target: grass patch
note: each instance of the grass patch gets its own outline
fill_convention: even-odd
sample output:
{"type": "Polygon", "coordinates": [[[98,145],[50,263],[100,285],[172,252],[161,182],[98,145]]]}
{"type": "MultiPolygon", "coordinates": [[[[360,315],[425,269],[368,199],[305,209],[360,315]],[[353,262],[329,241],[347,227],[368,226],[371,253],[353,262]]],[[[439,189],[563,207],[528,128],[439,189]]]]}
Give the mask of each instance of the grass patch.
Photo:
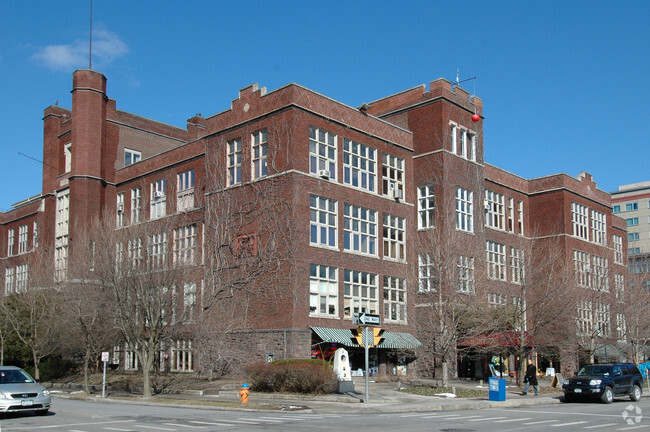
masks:
{"type": "MultiPolygon", "coordinates": [[[[442,393],[453,393],[452,388],[448,387],[415,386],[412,386],[402,390],[400,390],[407,393],[425,396],[435,396],[442,393]]],[[[462,398],[488,397],[488,390],[482,389],[472,389],[460,387],[456,387],[456,397],[462,398]]]]}

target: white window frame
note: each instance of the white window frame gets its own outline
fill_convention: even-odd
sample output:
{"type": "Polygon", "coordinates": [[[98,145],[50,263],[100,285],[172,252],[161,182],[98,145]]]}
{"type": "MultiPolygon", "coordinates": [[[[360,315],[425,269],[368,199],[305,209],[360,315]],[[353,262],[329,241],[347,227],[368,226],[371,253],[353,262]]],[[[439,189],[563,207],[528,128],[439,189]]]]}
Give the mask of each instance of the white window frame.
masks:
{"type": "Polygon", "coordinates": [[[377,150],[373,148],[357,142],[344,138],[343,143],[343,183],[359,189],[375,192],[377,179],[377,162],[376,160],[377,150]]]}
{"type": "Polygon", "coordinates": [[[487,263],[487,275],[489,279],[496,280],[505,281],[507,280],[506,259],[506,245],[493,241],[486,241],[487,263]]]}
{"type": "Polygon", "coordinates": [[[174,229],[174,263],[179,264],[190,265],[195,264],[196,259],[197,237],[197,228],[196,224],[192,224],[174,229]]]}
{"type": "Polygon", "coordinates": [[[38,246],[38,223],[39,222],[35,221],[33,223],[33,232],[32,236],[33,240],[32,247],[35,248],[38,246]]]}
{"type": "Polygon", "coordinates": [[[592,282],[591,258],[589,254],[583,251],[577,250],[573,250],[574,272],[575,274],[576,284],[578,287],[589,288],[592,286],[591,280],[592,282]]]}
{"type": "Polygon", "coordinates": [[[614,235],[611,237],[613,238],[614,254],[614,263],[617,264],[623,264],[624,257],[623,250],[623,241],[622,236],[614,235]]]}
{"type": "Polygon", "coordinates": [[[626,342],[627,338],[626,318],[624,314],[619,312],[618,312],[616,316],[617,318],[616,336],[618,341],[625,342],[626,342]]]}
{"type": "Polygon", "coordinates": [[[618,302],[624,302],[625,298],[625,278],[623,274],[615,274],[614,277],[615,293],[615,297],[618,302]]]}
{"type": "Polygon", "coordinates": [[[191,210],[193,209],[195,205],[194,201],[195,181],[194,170],[190,169],[181,173],[177,174],[177,212],[181,212],[191,210]]]}
{"type": "Polygon", "coordinates": [[[424,229],[435,227],[435,196],[434,185],[426,185],[417,187],[418,195],[418,229],[424,229]]]}
{"type": "Polygon", "coordinates": [[[150,190],[150,220],[158,219],[166,216],[166,179],[164,178],[155,181],[151,183],[150,190]]]}
{"type": "Polygon", "coordinates": [[[268,139],[266,130],[261,130],[251,135],[251,178],[254,180],[266,176],[268,173],[268,139]]]}
{"type": "Polygon", "coordinates": [[[120,228],[124,226],[124,214],[125,212],[124,193],[117,193],[116,198],[116,227],[120,228]]]}
{"type": "Polygon", "coordinates": [[[525,279],[525,267],[524,250],[513,247],[510,247],[510,262],[511,278],[511,282],[517,284],[522,284],[525,279]]]}
{"type": "Polygon", "coordinates": [[[437,279],[435,266],[435,262],[431,254],[426,253],[418,254],[418,291],[422,293],[425,292],[435,292],[437,289],[437,279]]]}
{"type": "Polygon", "coordinates": [[[142,153],[139,151],[134,150],[126,148],[124,150],[124,167],[129,166],[139,162],[142,158],[142,153]]]}
{"type": "Polygon", "coordinates": [[[598,302],[595,305],[594,318],[594,322],[596,334],[601,337],[609,337],[611,334],[611,325],[610,306],[608,303],[598,302]]]}
{"type": "Polygon", "coordinates": [[[310,195],[310,245],[338,248],[338,202],[332,199],[327,198],[315,195],[310,195]]]}
{"type": "Polygon", "coordinates": [[[27,291],[28,287],[29,273],[28,264],[26,263],[16,266],[16,279],[15,292],[19,293],[27,291]]]}
{"type": "Polygon", "coordinates": [[[56,281],[62,281],[66,279],[67,275],[68,253],[69,223],[70,208],[69,189],[66,189],[57,193],[55,229],[55,252],[54,256],[55,266],[55,277],[56,281]]]}
{"type": "Polygon", "coordinates": [[[12,228],[7,231],[7,256],[13,256],[14,254],[14,237],[15,239],[14,233],[14,229],[12,228]]]}
{"type": "Polygon", "coordinates": [[[455,202],[456,226],[456,230],[472,233],[474,232],[473,198],[473,191],[468,190],[458,186],[456,189],[455,202]]]}
{"type": "Polygon", "coordinates": [[[458,126],[454,124],[450,124],[450,143],[451,151],[453,154],[457,154],[458,144],[458,126]]]}
{"type": "Polygon", "coordinates": [[[484,204],[486,213],[485,218],[485,226],[502,231],[506,231],[505,218],[505,198],[503,194],[497,193],[490,190],[485,190],[485,200],[484,204]]]}
{"type": "Polygon", "coordinates": [[[141,221],[142,197],[141,188],[137,187],[131,189],[131,224],[135,224],[141,221]]]}
{"type": "Polygon", "coordinates": [[[383,301],[384,309],[383,313],[384,321],[406,324],[407,322],[407,292],[405,279],[385,275],[383,278],[383,301]]]}
{"type": "Polygon", "coordinates": [[[171,353],[171,361],[170,370],[173,372],[194,372],[192,341],[182,340],[177,340],[172,344],[171,353]]]}
{"type": "Polygon", "coordinates": [[[231,186],[239,184],[242,182],[242,143],[240,138],[227,141],[227,147],[226,145],[227,157],[227,186],[231,186]]]}
{"type": "Polygon", "coordinates": [[[68,173],[71,172],[72,158],[72,152],[71,148],[72,144],[68,143],[64,145],[64,173],[68,173]]]}
{"type": "Polygon", "coordinates": [[[319,264],[310,264],[310,316],[314,316],[335,318],[338,317],[339,290],[338,279],[338,268],[319,264]]]}
{"type": "Polygon", "coordinates": [[[591,238],[593,242],[602,245],[606,245],[607,234],[606,221],[606,214],[592,209],[591,212],[591,238]]]}
{"type": "Polygon", "coordinates": [[[337,180],[337,135],[331,133],[325,130],[310,125],[309,138],[309,172],[318,175],[326,170],[329,174],[329,179],[337,180]]]}
{"type": "Polygon", "coordinates": [[[404,167],[405,163],[403,158],[387,153],[382,153],[382,194],[391,198],[391,194],[398,194],[397,196],[405,197],[405,187],[404,182],[405,176],[404,167]]]}
{"type": "Polygon", "coordinates": [[[388,260],[405,261],[406,259],[406,222],[405,218],[399,217],[384,213],[383,218],[383,258],[388,260]]]}
{"type": "Polygon", "coordinates": [[[500,307],[506,306],[508,303],[508,297],[506,294],[496,293],[489,293],[488,296],[488,305],[495,308],[500,307]]]}
{"type": "Polygon", "coordinates": [[[139,238],[128,239],[128,256],[131,269],[141,269],[142,264],[144,259],[143,248],[143,244],[142,239],[138,237],[139,238]]]}
{"type": "Polygon", "coordinates": [[[609,270],[608,259],[600,256],[593,255],[592,258],[593,285],[593,289],[598,291],[605,292],[609,292],[609,270]]]}
{"type": "Polygon", "coordinates": [[[572,223],[573,231],[573,236],[577,237],[584,240],[589,240],[589,229],[588,214],[588,210],[586,206],[572,201],[571,206],[572,223]]]}
{"type": "Polygon", "coordinates": [[[458,255],[456,264],[458,279],[458,291],[462,293],[470,294],[475,292],[475,283],[474,266],[475,260],[473,257],[469,257],[461,255],[458,255]]]}
{"type": "Polygon", "coordinates": [[[373,210],[345,203],[344,206],[344,251],[373,256],[377,256],[377,212],[373,210]]]}
{"type": "Polygon", "coordinates": [[[10,294],[15,292],[15,268],[13,267],[7,267],[5,270],[5,286],[4,295],[6,296],[10,294]]]}
{"type": "Polygon", "coordinates": [[[373,273],[344,269],[344,318],[351,319],[354,313],[363,313],[378,314],[379,302],[379,298],[378,275],[373,273]]]}
{"type": "Polygon", "coordinates": [[[18,247],[18,252],[19,254],[26,253],[28,250],[28,242],[29,238],[28,233],[28,225],[26,224],[24,225],[19,226],[18,247]]]}
{"type": "Polygon", "coordinates": [[[189,323],[194,322],[195,318],[197,302],[197,286],[196,282],[193,281],[189,282],[185,282],[183,286],[183,323],[189,323]]]}
{"type": "Polygon", "coordinates": [[[167,233],[163,232],[161,233],[153,234],[148,237],[148,263],[150,269],[161,269],[166,267],[167,261],[167,233]]]}
{"type": "Polygon", "coordinates": [[[524,234],[524,205],[523,201],[519,200],[517,204],[517,223],[519,232],[517,233],[521,236],[525,235],[524,234]]]}

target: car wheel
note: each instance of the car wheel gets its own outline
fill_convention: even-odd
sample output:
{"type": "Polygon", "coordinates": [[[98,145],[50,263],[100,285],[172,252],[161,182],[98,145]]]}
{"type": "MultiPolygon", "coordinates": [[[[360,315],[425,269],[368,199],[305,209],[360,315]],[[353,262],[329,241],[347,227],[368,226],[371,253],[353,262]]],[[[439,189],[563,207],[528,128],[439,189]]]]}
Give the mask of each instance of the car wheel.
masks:
{"type": "Polygon", "coordinates": [[[605,389],[601,397],[601,400],[603,403],[610,404],[613,402],[614,396],[613,392],[611,388],[612,387],[605,387],[605,389]]]}
{"type": "Polygon", "coordinates": [[[640,386],[634,384],[633,389],[630,395],[630,399],[633,401],[638,401],[641,399],[642,393],[640,386]]]}
{"type": "Polygon", "coordinates": [[[45,410],[38,410],[36,411],[36,415],[43,416],[47,415],[49,410],[47,409],[43,409],[45,410]]]}

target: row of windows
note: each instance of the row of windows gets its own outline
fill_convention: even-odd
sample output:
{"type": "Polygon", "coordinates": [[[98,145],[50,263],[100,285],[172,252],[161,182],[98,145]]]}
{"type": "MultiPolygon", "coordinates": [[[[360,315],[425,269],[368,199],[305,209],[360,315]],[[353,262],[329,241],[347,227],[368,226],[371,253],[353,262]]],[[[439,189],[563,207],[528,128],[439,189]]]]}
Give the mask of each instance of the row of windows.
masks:
{"type": "Polygon", "coordinates": [[[513,247],[509,247],[509,264],[507,266],[506,245],[492,241],[486,241],[487,265],[487,275],[489,279],[503,281],[509,281],[516,284],[522,284],[525,280],[525,269],[524,250],[513,247]]]}
{"type": "MultiPolygon", "coordinates": [[[[262,130],[251,134],[250,141],[251,145],[250,149],[251,161],[251,179],[254,180],[268,175],[268,135],[266,130],[262,130]]],[[[243,161],[242,148],[242,141],[240,137],[226,142],[227,178],[227,186],[239,185],[242,181],[242,165],[243,161]]]]}
{"type": "MultiPolygon", "coordinates": [[[[158,351],[158,367],[160,371],[170,370],[172,372],[194,372],[194,351],[191,340],[173,340],[161,342],[158,351]]],[[[110,359],[110,364],[119,365],[123,360],[124,370],[140,370],[140,363],[136,352],[138,346],[133,347],[125,344],[124,348],[118,345],[114,346],[110,359]]]]}
{"type": "MultiPolygon", "coordinates": [[[[437,268],[442,263],[437,263],[434,258],[433,254],[427,253],[423,253],[418,256],[418,272],[419,292],[435,292],[438,288],[439,280],[439,276],[444,269],[437,268]]],[[[456,257],[456,266],[457,288],[459,292],[466,293],[473,293],[475,289],[474,264],[474,258],[460,255],[456,257]]]]}
{"type": "MultiPolygon", "coordinates": [[[[351,319],[354,314],[363,312],[377,314],[379,306],[379,276],[373,273],[343,269],[343,296],[344,318],[351,319]]],[[[315,264],[310,264],[310,316],[339,317],[339,268],[315,264]]],[[[383,276],[382,292],[384,309],[383,314],[384,320],[405,323],[407,319],[406,310],[406,285],[404,279],[388,276],[383,276]]]]}
{"type": "MultiPolygon", "coordinates": [[[[142,238],[138,238],[130,239],[126,245],[129,266],[133,269],[139,269],[143,268],[146,259],[147,268],[152,269],[164,268],[167,263],[168,249],[167,234],[165,233],[150,234],[146,239],[146,258],[145,255],[145,247],[142,238]]],[[[196,263],[197,249],[197,226],[195,224],[178,228],[173,230],[173,264],[192,265],[196,263]]],[[[120,267],[124,261],[124,244],[118,243],[116,246],[116,264],[120,267]]]]}
{"type": "Polygon", "coordinates": [[[516,223],[517,231],[520,235],[524,235],[523,222],[524,216],[523,201],[517,201],[517,206],[515,211],[515,199],[509,196],[507,207],[505,201],[505,195],[486,189],[484,199],[485,221],[485,226],[503,231],[515,232],[515,212],[516,214],[516,223]]]}
{"type": "MultiPolygon", "coordinates": [[[[639,208],[639,203],[635,202],[631,203],[626,203],[623,211],[622,208],[621,205],[614,205],[613,208],[613,213],[621,213],[619,212],[625,211],[626,212],[633,211],[637,211],[639,208]]],[[[650,201],[648,201],[646,207],[650,209],[650,201]]]]}
{"type": "MultiPolygon", "coordinates": [[[[343,183],[370,192],[377,191],[378,168],[378,151],[372,147],[344,138],[343,143],[343,183]]],[[[328,179],[337,180],[337,162],[338,136],[322,129],[311,126],[309,134],[309,172],[328,179]]],[[[405,174],[404,169],[404,159],[382,152],[382,194],[396,198],[404,197],[405,174]]]]}
{"type": "Polygon", "coordinates": [[[28,288],[29,273],[28,264],[22,264],[15,267],[10,267],[5,269],[5,295],[8,295],[12,293],[17,293],[26,291],[28,288]]]}
{"type": "MultiPolygon", "coordinates": [[[[18,254],[22,254],[29,251],[29,224],[25,224],[18,227],[18,254]]],[[[8,229],[7,234],[7,251],[6,256],[13,256],[15,253],[15,234],[14,229],[8,229]]],[[[32,248],[38,247],[38,225],[36,221],[34,221],[32,231],[32,248]]]]}
{"type": "Polygon", "coordinates": [[[571,208],[573,235],[581,239],[603,245],[607,244],[606,217],[604,213],[591,209],[591,211],[584,205],[572,202],[571,208]]]}
{"type": "MultiPolygon", "coordinates": [[[[191,210],[195,207],[194,198],[194,170],[189,170],[177,175],[176,210],[179,212],[191,210]]],[[[167,197],[166,190],[167,182],[165,178],[154,181],[150,185],[150,220],[158,219],[167,215],[167,197]]],[[[142,221],[142,192],[141,188],[137,187],[130,190],[131,208],[130,223],[135,224],[142,221]]],[[[123,227],[126,221],[125,216],[125,192],[117,193],[116,202],[116,223],[117,227],[123,227]]]]}
{"type": "Polygon", "coordinates": [[[577,303],[577,334],[582,335],[606,337],[611,335],[610,304],[598,302],[593,302],[589,300],[579,300],[577,303]]]}
{"type": "MultiPolygon", "coordinates": [[[[378,227],[377,211],[345,203],[343,211],[343,250],[377,257],[378,227]]],[[[338,248],[338,201],[311,194],[310,199],[310,244],[338,248]]],[[[384,258],[402,261],[406,260],[406,225],[405,218],[384,214],[382,227],[383,249],[384,258]]]]}
{"type": "Polygon", "coordinates": [[[583,251],[577,250],[573,250],[573,255],[575,279],[578,287],[589,288],[598,291],[609,292],[608,263],[608,259],[598,256],[589,254],[583,251]]]}

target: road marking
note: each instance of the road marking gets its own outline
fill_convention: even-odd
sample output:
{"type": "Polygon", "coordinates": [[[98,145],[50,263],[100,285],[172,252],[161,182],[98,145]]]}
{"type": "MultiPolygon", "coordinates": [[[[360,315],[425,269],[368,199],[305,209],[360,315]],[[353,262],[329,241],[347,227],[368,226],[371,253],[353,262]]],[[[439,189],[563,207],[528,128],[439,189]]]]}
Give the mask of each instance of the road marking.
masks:
{"type": "Polygon", "coordinates": [[[560,420],[547,420],[543,421],[539,421],[522,423],[524,425],[532,425],[541,424],[558,422],[560,420]]]}
{"type": "Polygon", "coordinates": [[[485,421],[489,421],[503,419],[507,417],[493,417],[491,418],[481,418],[470,420],[469,420],[470,422],[485,421]]]}
{"type": "Polygon", "coordinates": [[[175,431],[178,429],[163,428],[159,426],[155,426],[139,425],[134,425],[140,428],[151,429],[169,431],[175,431]]]}
{"type": "Polygon", "coordinates": [[[437,414],[435,415],[431,415],[423,416],[420,414],[418,415],[423,417],[422,418],[428,419],[439,418],[455,418],[460,417],[460,414],[442,415],[437,414]]]}
{"type": "Polygon", "coordinates": [[[109,430],[110,430],[122,432],[133,432],[133,430],[131,429],[111,428],[113,427],[105,427],[102,429],[109,430]]]}
{"type": "Polygon", "coordinates": [[[232,426],[231,424],[223,423],[212,422],[196,421],[190,421],[190,423],[202,424],[207,425],[226,426],[232,426]]]}
{"type": "Polygon", "coordinates": [[[520,418],[516,419],[500,420],[496,421],[496,423],[504,423],[513,422],[529,420],[532,418],[520,418]]]}
{"type": "Polygon", "coordinates": [[[606,427],[617,426],[621,424],[619,423],[611,423],[609,424],[603,424],[599,425],[587,426],[583,427],[583,429],[592,429],[606,427]]]}
{"type": "Polygon", "coordinates": [[[616,429],[618,431],[637,430],[636,429],[646,428],[649,426],[647,425],[638,425],[640,426],[635,426],[627,427],[616,429]]]}
{"type": "Polygon", "coordinates": [[[87,422],[83,423],[61,424],[55,425],[39,426],[35,426],[31,425],[26,427],[16,427],[12,426],[10,430],[27,430],[29,431],[45,429],[61,428],[65,428],[77,426],[93,426],[105,424],[126,423],[134,422],[137,420],[117,420],[115,421],[107,421],[87,423],[87,422]]]}
{"type": "Polygon", "coordinates": [[[206,428],[203,426],[195,426],[178,424],[168,423],[162,423],[165,425],[170,426],[174,426],[184,428],[206,428]]]}
{"type": "Polygon", "coordinates": [[[553,427],[560,427],[573,426],[575,425],[589,423],[586,421],[576,421],[578,422],[573,422],[550,425],[553,427]]]}
{"type": "Polygon", "coordinates": [[[265,422],[278,423],[283,423],[284,421],[282,420],[260,417],[255,419],[238,418],[241,420],[245,420],[256,421],[258,424],[260,420],[264,420],[265,422]]]}

